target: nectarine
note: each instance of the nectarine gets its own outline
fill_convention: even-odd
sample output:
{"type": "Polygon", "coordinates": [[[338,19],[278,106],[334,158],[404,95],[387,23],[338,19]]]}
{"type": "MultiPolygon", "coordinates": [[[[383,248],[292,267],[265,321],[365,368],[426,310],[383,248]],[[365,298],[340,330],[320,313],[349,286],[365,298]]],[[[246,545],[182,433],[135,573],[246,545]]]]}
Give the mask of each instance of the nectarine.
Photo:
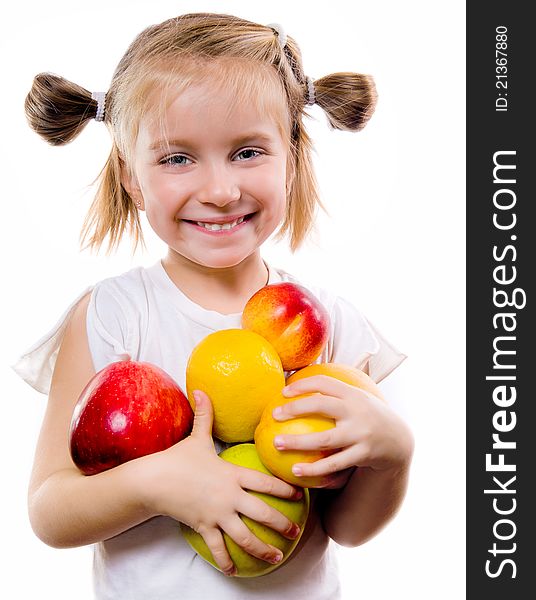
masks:
{"type": "Polygon", "coordinates": [[[280,357],[285,371],[292,371],[308,365],[319,357],[328,339],[330,320],[326,309],[314,295],[302,286],[288,282],[266,285],[258,291],[248,301],[242,314],[242,326],[263,336],[273,345],[280,357]]]}

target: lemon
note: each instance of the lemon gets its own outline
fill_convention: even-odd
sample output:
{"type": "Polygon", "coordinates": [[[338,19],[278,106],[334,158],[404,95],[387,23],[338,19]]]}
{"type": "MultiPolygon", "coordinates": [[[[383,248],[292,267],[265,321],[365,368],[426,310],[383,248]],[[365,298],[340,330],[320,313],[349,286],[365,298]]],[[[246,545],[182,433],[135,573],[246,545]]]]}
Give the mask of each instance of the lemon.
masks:
{"type": "Polygon", "coordinates": [[[263,410],[269,400],[279,393],[285,384],[285,377],[280,358],[274,348],[265,338],[251,331],[239,329],[228,329],[215,332],[205,337],[192,351],[186,370],[186,384],[188,399],[194,409],[193,391],[197,389],[204,391],[210,397],[214,411],[213,435],[225,442],[244,442],[252,440],[263,410]]]}
{"type": "MultiPolygon", "coordinates": [[[[237,577],[253,577],[266,574],[280,567],[295,549],[299,541],[301,534],[295,540],[289,540],[274,530],[247,517],[242,516],[243,521],[258,538],[282,551],[283,557],[280,563],[274,565],[250,555],[239,546],[224,532],[223,536],[230,556],[237,569],[237,577]]],[[[298,500],[290,500],[255,492],[248,492],[258,497],[285,515],[293,522],[299,525],[302,533],[309,514],[310,501],[308,490],[303,490],[303,497],[298,500]]],[[[237,444],[220,453],[221,458],[235,464],[258,470],[264,473],[271,474],[261,462],[254,444],[237,444]]],[[[218,568],[207,545],[201,535],[182,523],[181,529],[185,538],[194,550],[213,566],[218,568]]]]}
{"type": "Polygon", "coordinates": [[[334,420],[320,415],[307,415],[280,422],[273,419],[272,412],[274,408],[307,396],[296,396],[292,398],[287,398],[280,394],[266,406],[254,435],[255,445],[262,461],[274,475],[294,485],[305,487],[313,487],[321,485],[324,480],[319,477],[303,476],[299,477],[292,474],[292,466],[297,463],[311,463],[329,455],[331,451],[316,450],[312,451],[298,450],[277,450],[273,443],[275,436],[280,435],[298,435],[314,433],[333,428],[335,424],[334,420]]]}
{"type": "MultiPolygon", "coordinates": [[[[292,466],[296,463],[311,463],[332,454],[334,450],[277,450],[273,443],[275,435],[306,434],[324,431],[335,426],[335,421],[322,415],[308,414],[285,421],[277,421],[271,416],[274,408],[307,396],[310,394],[287,398],[280,393],[267,404],[264,410],[254,436],[256,448],[262,461],[273,474],[289,483],[305,487],[316,487],[324,484],[324,478],[317,476],[295,476],[292,472],[292,466]]],[[[367,374],[360,370],[346,365],[331,363],[322,363],[308,366],[292,374],[287,380],[287,384],[308,377],[316,375],[325,375],[333,377],[343,382],[360,388],[382,399],[382,394],[376,384],[367,374]]]]}

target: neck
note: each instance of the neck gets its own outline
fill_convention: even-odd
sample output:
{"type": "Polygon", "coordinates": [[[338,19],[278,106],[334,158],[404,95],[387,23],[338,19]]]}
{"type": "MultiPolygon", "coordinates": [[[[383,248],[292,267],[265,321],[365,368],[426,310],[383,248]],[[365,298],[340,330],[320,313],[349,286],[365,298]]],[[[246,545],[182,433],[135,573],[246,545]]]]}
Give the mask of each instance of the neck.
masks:
{"type": "Polygon", "coordinates": [[[232,267],[212,268],[194,262],[169,249],[166,257],[162,260],[162,264],[169,277],[180,290],[193,301],[204,308],[226,314],[238,313],[242,311],[248,299],[268,282],[268,270],[259,252],[247,257],[244,261],[232,267]]]}

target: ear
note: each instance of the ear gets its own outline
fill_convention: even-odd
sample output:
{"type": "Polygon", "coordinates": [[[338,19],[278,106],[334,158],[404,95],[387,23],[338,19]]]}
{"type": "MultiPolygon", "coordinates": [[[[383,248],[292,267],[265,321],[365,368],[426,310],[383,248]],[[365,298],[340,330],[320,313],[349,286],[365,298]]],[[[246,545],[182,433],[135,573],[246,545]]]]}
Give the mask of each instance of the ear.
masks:
{"type": "Polygon", "coordinates": [[[125,161],[121,161],[121,184],[139,210],[144,210],[144,199],[137,179],[134,173],[131,173],[124,162],[125,161]]]}

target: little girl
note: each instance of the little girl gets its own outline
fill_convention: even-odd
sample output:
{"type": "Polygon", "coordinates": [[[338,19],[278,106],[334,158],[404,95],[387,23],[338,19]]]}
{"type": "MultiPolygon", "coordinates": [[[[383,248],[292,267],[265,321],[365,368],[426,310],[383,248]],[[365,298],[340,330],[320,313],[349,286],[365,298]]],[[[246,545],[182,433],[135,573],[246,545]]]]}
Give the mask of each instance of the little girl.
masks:
{"type": "MultiPolygon", "coordinates": [[[[315,103],[324,109],[333,128],[360,131],[374,111],[375,89],[369,76],[341,72],[313,81],[304,74],[298,45],[278,25],[264,26],[226,15],[188,14],[148,28],[135,39],[119,63],[107,93],[94,93],[52,74],[38,74],[25,103],[32,128],[54,146],[73,141],[90,118],[105,122],[114,142],[83,230],[89,247],[116,246],[127,231],[142,242],[139,214],[143,210],[151,227],[167,246],[167,255],[151,267],[135,269],[97,284],[69,308],[55,329],[21,359],[16,369],[28,382],[50,395],[30,484],[29,509],[32,526],[41,540],[57,548],[95,544],[95,586],[98,599],[178,600],[196,598],[226,600],[259,598],[328,599],[341,597],[331,541],[347,546],[360,545],[377,533],[396,512],[405,494],[413,444],[410,430],[383,401],[328,377],[313,377],[296,382],[285,390],[289,397],[313,391],[321,395],[287,404],[276,418],[320,412],[337,421],[330,433],[280,437],[274,442],[282,449],[339,448],[338,452],[313,464],[295,464],[296,474],[328,476],[324,489],[312,490],[312,511],[297,549],[286,563],[266,576],[250,579],[237,578],[221,532],[225,531],[250,554],[274,564],[281,560],[281,551],[260,541],[239,518],[245,514],[293,539],[301,533],[296,525],[247,491],[297,498],[299,490],[276,478],[230,464],[217,457],[222,444],[211,437],[212,405],[207,395],[197,391],[194,429],[189,437],[165,451],[137,459],[94,476],[83,476],[74,466],[69,455],[68,432],[74,404],[89,378],[109,363],[129,358],[158,364],[185,388],[185,366],[194,345],[214,330],[240,327],[241,312],[248,299],[265,284],[298,280],[262,261],[260,247],[273,232],[289,237],[293,251],[307,236],[319,201],[311,162],[311,143],[302,121],[307,106],[315,103]],[[185,522],[203,536],[224,576],[191,550],[180,533],[178,522],[185,522]]],[[[330,339],[318,362],[338,362],[362,368],[379,382],[404,359],[350,303],[323,290],[312,288],[331,316],[330,339]]]]}

